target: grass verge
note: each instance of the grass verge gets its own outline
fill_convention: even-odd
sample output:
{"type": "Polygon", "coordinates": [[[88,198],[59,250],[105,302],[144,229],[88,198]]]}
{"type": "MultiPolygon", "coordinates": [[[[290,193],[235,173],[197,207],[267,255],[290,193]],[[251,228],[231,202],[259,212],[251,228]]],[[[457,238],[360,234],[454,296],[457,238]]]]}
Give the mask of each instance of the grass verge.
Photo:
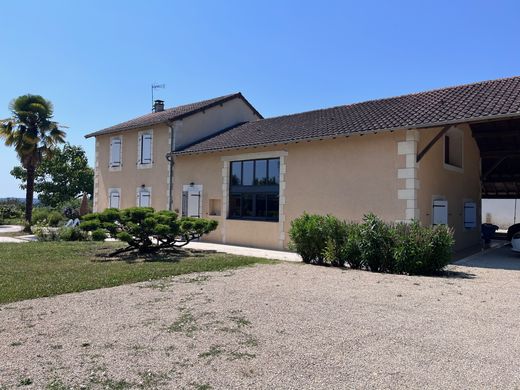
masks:
{"type": "Polygon", "coordinates": [[[0,244],[0,304],[22,300],[101,288],[196,272],[219,271],[261,263],[268,264],[274,261],[258,258],[212,253],[197,254],[193,256],[181,256],[173,254],[156,255],[144,261],[136,256],[125,260],[107,261],[104,256],[122,244],[115,243],[76,242],[32,242],[34,243],[12,244],[0,244]]]}

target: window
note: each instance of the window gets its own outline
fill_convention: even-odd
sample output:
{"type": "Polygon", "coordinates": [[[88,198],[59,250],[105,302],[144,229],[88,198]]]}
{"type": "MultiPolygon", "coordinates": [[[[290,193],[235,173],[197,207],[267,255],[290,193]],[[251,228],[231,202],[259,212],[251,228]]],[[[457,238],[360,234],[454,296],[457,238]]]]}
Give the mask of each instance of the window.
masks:
{"type": "Polygon", "coordinates": [[[468,201],[464,202],[464,228],[467,229],[471,229],[476,228],[477,224],[477,220],[476,203],[472,201],[468,201]]]}
{"type": "Polygon", "coordinates": [[[433,213],[432,224],[435,225],[447,225],[448,223],[448,202],[445,200],[434,200],[433,203],[433,213]]]}
{"type": "Polygon", "coordinates": [[[140,207],[151,207],[151,189],[149,188],[143,187],[139,187],[137,193],[137,206],[140,207]]]}
{"type": "Polygon", "coordinates": [[[138,165],[142,166],[151,165],[153,161],[153,135],[150,130],[147,132],[140,132],[138,136],[138,165]]]}
{"type": "Polygon", "coordinates": [[[232,219],[243,219],[273,221],[278,221],[279,211],[279,187],[280,163],[278,158],[266,159],[235,161],[231,162],[230,171],[230,184],[229,213],[228,217],[232,219]]]}
{"type": "Polygon", "coordinates": [[[451,128],[444,137],[444,163],[446,168],[453,168],[463,169],[463,134],[461,130],[455,128],[451,128]]]}
{"type": "Polygon", "coordinates": [[[108,207],[111,208],[115,208],[119,209],[120,207],[120,189],[111,189],[109,190],[108,203],[108,207]]]}
{"type": "Polygon", "coordinates": [[[122,141],[121,137],[112,137],[110,140],[110,148],[109,167],[112,168],[116,168],[121,167],[122,163],[121,159],[122,155],[122,141]]]}

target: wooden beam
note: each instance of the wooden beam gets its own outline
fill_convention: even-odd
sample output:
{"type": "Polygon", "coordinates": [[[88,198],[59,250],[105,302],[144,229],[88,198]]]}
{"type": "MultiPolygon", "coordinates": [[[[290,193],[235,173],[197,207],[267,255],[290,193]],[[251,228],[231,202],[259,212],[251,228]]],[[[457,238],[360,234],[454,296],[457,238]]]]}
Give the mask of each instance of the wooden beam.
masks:
{"type": "Polygon", "coordinates": [[[417,164],[431,148],[452,126],[453,125],[447,125],[441,130],[439,132],[424,148],[421,152],[419,152],[416,159],[417,164]]]}
{"type": "Polygon", "coordinates": [[[506,155],[496,161],[485,173],[482,177],[481,181],[485,181],[490,174],[504,161],[510,156],[506,155]]]}

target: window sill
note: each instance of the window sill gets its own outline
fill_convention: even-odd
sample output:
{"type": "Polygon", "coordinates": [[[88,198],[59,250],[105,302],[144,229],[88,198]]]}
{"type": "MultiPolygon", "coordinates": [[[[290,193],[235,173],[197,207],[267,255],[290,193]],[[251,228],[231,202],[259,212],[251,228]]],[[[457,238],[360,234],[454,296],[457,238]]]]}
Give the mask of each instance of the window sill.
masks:
{"type": "Polygon", "coordinates": [[[153,167],[153,163],[146,164],[142,164],[138,163],[137,166],[138,169],[149,169],[153,167]]]}
{"type": "Polygon", "coordinates": [[[464,171],[463,167],[460,167],[445,163],[443,164],[444,168],[448,170],[460,173],[464,173],[464,171]]]}
{"type": "Polygon", "coordinates": [[[279,219],[270,219],[260,218],[256,218],[250,217],[252,218],[238,217],[228,217],[227,220],[238,221],[258,222],[278,223],[279,221],[279,219]]]}
{"type": "Polygon", "coordinates": [[[122,169],[122,165],[118,165],[120,166],[109,166],[109,170],[110,172],[114,172],[121,171],[122,169]]]}

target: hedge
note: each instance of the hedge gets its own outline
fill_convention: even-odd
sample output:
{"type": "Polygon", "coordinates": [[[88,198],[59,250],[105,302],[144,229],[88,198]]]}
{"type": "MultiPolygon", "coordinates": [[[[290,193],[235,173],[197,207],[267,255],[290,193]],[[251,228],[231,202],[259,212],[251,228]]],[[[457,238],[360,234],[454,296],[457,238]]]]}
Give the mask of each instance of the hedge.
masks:
{"type": "Polygon", "coordinates": [[[374,272],[382,272],[415,275],[430,275],[441,271],[450,262],[453,244],[453,231],[445,226],[422,226],[416,221],[409,223],[389,223],[385,222],[373,214],[366,214],[361,223],[347,222],[330,215],[313,215],[305,213],[291,222],[290,235],[292,248],[301,255],[304,262],[315,264],[328,264],[341,267],[347,265],[351,268],[364,269],[374,272]]]}

